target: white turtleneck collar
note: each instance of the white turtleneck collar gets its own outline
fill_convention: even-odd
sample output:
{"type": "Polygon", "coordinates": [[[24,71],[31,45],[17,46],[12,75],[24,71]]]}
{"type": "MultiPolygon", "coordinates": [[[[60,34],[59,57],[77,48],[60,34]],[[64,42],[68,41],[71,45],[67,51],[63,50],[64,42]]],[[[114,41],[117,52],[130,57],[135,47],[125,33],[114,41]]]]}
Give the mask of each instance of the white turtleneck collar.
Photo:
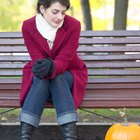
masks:
{"type": "Polygon", "coordinates": [[[37,29],[42,36],[49,41],[54,42],[57,30],[62,26],[63,22],[56,28],[52,27],[43,17],[41,14],[37,14],[36,19],[36,25],[37,29]]]}

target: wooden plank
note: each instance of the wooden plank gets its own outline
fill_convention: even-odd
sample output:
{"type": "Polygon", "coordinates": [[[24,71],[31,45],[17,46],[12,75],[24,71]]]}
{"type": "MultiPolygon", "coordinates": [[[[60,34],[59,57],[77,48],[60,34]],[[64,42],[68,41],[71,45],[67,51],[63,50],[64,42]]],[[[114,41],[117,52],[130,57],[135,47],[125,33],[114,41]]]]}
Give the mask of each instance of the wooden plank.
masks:
{"type": "Polygon", "coordinates": [[[89,37],[121,37],[119,36],[124,37],[139,37],[140,36],[140,32],[136,30],[126,30],[128,31],[124,30],[120,30],[108,31],[99,30],[101,31],[81,31],[80,37],[81,36],[82,37],[86,37],[84,36],[89,37]]]}
{"type": "Polygon", "coordinates": [[[16,70],[13,69],[11,70],[0,70],[0,76],[21,76],[22,75],[22,71],[20,70],[18,70],[14,69],[16,70]]]}
{"type": "Polygon", "coordinates": [[[92,98],[90,99],[99,98],[103,98],[102,100],[110,99],[113,98],[111,99],[123,98],[121,97],[126,98],[135,98],[140,99],[140,88],[138,89],[114,89],[116,90],[109,88],[111,89],[100,89],[86,90],[86,92],[85,97],[92,98]]]}
{"type": "Polygon", "coordinates": [[[118,46],[114,45],[115,46],[111,45],[105,46],[104,45],[100,46],[87,46],[83,45],[85,46],[80,45],[78,49],[78,53],[81,53],[79,52],[83,53],[87,52],[85,53],[90,52],[90,53],[99,52],[116,52],[114,53],[119,52],[140,52],[140,45],[132,46],[133,45],[129,46],[122,46],[116,45],[118,46]]]}
{"type": "Polygon", "coordinates": [[[4,55],[0,56],[0,61],[3,62],[26,62],[30,60],[30,57],[28,55],[26,56],[23,55],[19,56],[14,55],[10,56],[12,55],[8,56],[2,56],[4,55]]]}
{"type": "Polygon", "coordinates": [[[22,62],[24,63],[8,63],[10,62],[6,63],[7,62],[3,63],[4,62],[0,63],[0,69],[6,69],[4,70],[9,69],[22,69],[23,67],[26,63],[22,62]]]}
{"type": "MultiPolygon", "coordinates": [[[[105,31],[102,30],[98,31],[81,31],[81,32],[80,36],[95,37],[102,37],[100,36],[106,37],[110,37],[108,36],[112,37],[112,36],[116,37],[125,36],[123,37],[128,36],[134,37],[136,36],[140,36],[140,32],[136,30],[126,30],[128,31],[124,30],[109,31],[105,31]]],[[[12,38],[10,37],[14,38],[18,37],[22,37],[22,36],[21,32],[0,32],[0,38],[4,37],[5,38],[12,38]]]]}
{"type": "Polygon", "coordinates": [[[140,83],[140,76],[132,77],[134,76],[130,77],[124,77],[126,78],[118,77],[114,77],[116,78],[111,77],[103,78],[104,77],[100,78],[102,77],[98,78],[94,77],[89,77],[88,79],[88,83],[91,83],[89,84],[94,83],[98,84],[103,83],[122,83],[120,84],[125,83],[140,83]]]}
{"type": "Polygon", "coordinates": [[[132,70],[126,69],[128,70],[124,69],[121,70],[117,69],[96,69],[98,70],[94,69],[89,69],[88,71],[88,75],[91,76],[140,76],[140,70],[132,70]]]}
{"type": "MultiPolygon", "coordinates": [[[[87,68],[91,69],[91,68],[95,69],[96,68],[103,68],[101,69],[106,68],[140,68],[140,62],[134,62],[136,61],[130,62],[132,61],[128,62],[130,61],[118,61],[120,62],[116,61],[110,61],[112,62],[106,61],[85,61],[85,65],[86,63],[87,68]]],[[[3,62],[5,63],[1,62],[0,65],[0,69],[20,69],[26,64],[26,60],[25,62],[19,63],[14,63],[16,62],[12,63],[14,62],[8,63],[10,62],[3,62]]]]}
{"type": "MultiPolygon", "coordinates": [[[[97,69],[92,70],[94,69],[89,69],[88,71],[88,75],[91,76],[140,76],[140,70],[124,70],[126,69],[121,70],[111,69],[112,70],[108,69],[99,69],[95,70],[97,69]]],[[[0,76],[22,76],[22,71],[17,69],[13,69],[1,70],[0,68],[0,76]]]]}
{"type": "Polygon", "coordinates": [[[4,78],[0,78],[0,84],[8,84],[6,85],[12,84],[16,84],[14,83],[18,84],[21,83],[22,79],[20,78],[16,78],[12,77],[14,78],[7,77],[9,78],[6,77],[4,78]]]}
{"type": "Polygon", "coordinates": [[[19,97],[20,90],[18,89],[2,89],[0,90],[1,94],[0,92],[0,98],[5,97],[9,97],[8,98],[11,96],[15,96],[17,93],[19,97]],[[6,96],[6,95],[7,95],[8,96],[6,96]]]}
{"type": "Polygon", "coordinates": [[[18,39],[14,38],[16,39],[1,39],[0,37],[0,45],[18,45],[16,46],[20,45],[24,45],[24,41],[23,38],[18,39]]]}
{"type": "Polygon", "coordinates": [[[97,90],[97,89],[101,90],[102,88],[102,90],[109,89],[114,89],[112,90],[121,89],[140,89],[140,83],[97,83],[99,84],[94,83],[92,84],[87,84],[86,90],[97,90]]]}
{"type": "Polygon", "coordinates": [[[134,62],[128,61],[118,61],[120,62],[116,61],[110,61],[112,62],[106,61],[85,61],[86,67],[91,69],[91,68],[95,69],[93,68],[103,68],[101,69],[108,68],[117,68],[115,69],[120,68],[140,68],[140,62],[138,62],[132,61],[134,62]]]}
{"type": "MultiPolygon", "coordinates": [[[[112,61],[119,60],[119,61],[124,60],[140,60],[140,54],[127,54],[123,55],[123,54],[114,55],[110,54],[111,55],[103,54],[99,55],[95,54],[91,55],[80,55],[79,57],[85,61],[101,61],[101,60],[103,61],[108,60],[112,61]]],[[[27,54],[27,56],[22,55],[24,56],[21,55],[21,56],[12,55],[14,56],[0,56],[0,61],[3,62],[7,62],[5,61],[10,62],[19,62],[17,61],[21,62],[19,61],[23,62],[26,62],[30,60],[30,58],[27,54]]]]}
{"type": "MultiPolygon", "coordinates": [[[[7,83],[3,84],[0,84],[0,91],[5,90],[6,90],[6,91],[10,89],[11,90],[12,90],[16,89],[17,91],[17,89],[20,90],[21,86],[20,82],[19,84],[15,83],[11,84],[5,84],[7,83]]],[[[0,94],[2,93],[1,91],[0,94]]]]}
{"type": "MultiPolygon", "coordinates": [[[[111,45],[105,46],[101,45],[103,46],[87,46],[83,45],[85,46],[80,45],[78,49],[78,53],[83,52],[116,52],[114,53],[119,52],[140,52],[140,47],[139,45],[133,46],[117,46],[119,45],[115,46],[111,45]]],[[[10,52],[14,53],[18,52],[19,53],[28,53],[26,48],[23,44],[23,46],[19,46],[15,45],[17,46],[0,46],[0,52],[3,53],[12,53],[10,52]]]]}
{"type": "Polygon", "coordinates": [[[0,53],[28,53],[26,47],[24,46],[0,46],[0,53]]]}
{"type": "MultiPolygon", "coordinates": [[[[108,36],[113,37],[111,36],[116,37],[125,36],[123,37],[128,36],[134,37],[136,36],[140,36],[140,32],[136,30],[121,30],[109,31],[105,31],[102,30],[98,31],[81,31],[81,32],[80,36],[95,37],[110,37],[108,36]]],[[[22,36],[21,32],[0,32],[0,38],[4,37],[5,38],[12,38],[10,37],[14,38],[18,37],[22,37],[22,36]]]]}
{"type": "MultiPolygon", "coordinates": [[[[130,101],[122,101],[124,100],[120,101],[118,100],[114,101],[106,100],[108,101],[97,100],[87,101],[83,100],[79,108],[113,108],[111,107],[116,108],[125,108],[123,107],[130,108],[139,108],[140,106],[140,101],[128,100],[130,101]]],[[[19,100],[17,99],[14,99],[10,100],[0,100],[0,104],[1,108],[5,108],[5,107],[7,108],[20,107],[19,100]]],[[[52,108],[53,106],[53,105],[49,103],[48,105],[47,103],[47,108],[52,108]]]]}
{"type": "Polygon", "coordinates": [[[20,32],[0,32],[0,38],[22,38],[22,33],[20,32]]]}
{"type": "Polygon", "coordinates": [[[95,100],[97,101],[93,100],[91,101],[83,101],[80,106],[80,108],[125,108],[123,107],[128,108],[139,108],[140,106],[140,101],[136,101],[132,100],[128,101],[129,100],[125,101],[120,101],[118,100],[114,101],[106,100],[108,101],[95,100]]]}
{"type": "Polygon", "coordinates": [[[140,54],[127,54],[123,55],[125,54],[119,54],[117,55],[113,54],[115,55],[111,54],[107,55],[109,54],[102,54],[98,55],[100,54],[96,55],[98,54],[94,54],[92,55],[80,55],[79,57],[85,61],[102,61],[100,60],[105,61],[107,60],[112,61],[119,61],[126,60],[124,61],[129,60],[140,60],[140,54]]]}
{"type": "MultiPolygon", "coordinates": [[[[96,61],[94,60],[99,61],[103,60],[102,61],[108,60],[113,61],[118,60],[122,61],[120,60],[140,60],[140,54],[124,54],[126,55],[120,54],[117,55],[113,54],[115,55],[111,54],[107,55],[108,54],[101,54],[99,55],[95,54],[91,55],[92,54],[88,55],[80,55],[80,58],[86,61],[86,60],[91,61],[96,61]]],[[[22,55],[18,56],[15,55],[11,56],[0,56],[0,61],[7,61],[11,62],[13,61],[15,62],[20,61],[22,62],[31,60],[30,59],[30,58],[27,54],[27,56],[22,55]]]]}
{"type": "Polygon", "coordinates": [[[79,43],[81,45],[85,45],[86,44],[90,45],[94,44],[92,45],[97,44],[140,44],[140,38],[136,37],[138,38],[95,38],[97,39],[91,38],[80,38],[79,43]]]}
{"type": "MultiPolygon", "coordinates": [[[[135,76],[137,77],[131,76],[133,77],[124,77],[126,78],[118,77],[114,77],[116,78],[110,77],[105,78],[101,77],[100,78],[92,77],[93,78],[89,77],[88,79],[88,83],[91,84],[95,83],[96,84],[111,84],[111,83],[115,84],[113,83],[117,84],[117,83],[121,84],[124,83],[122,84],[131,83],[129,84],[134,83],[132,84],[140,83],[140,76],[135,76]]],[[[4,77],[6,78],[0,78],[0,84],[8,84],[6,85],[17,83],[15,84],[20,84],[21,82],[21,78],[16,78],[12,77],[14,78],[7,77],[9,78],[4,77]]]]}
{"type": "MultiPolygon", "coordinates": [[[[121,89],[140,89],[140,83],[101,83],[95,84],[97,83],[89,84],[91,83],[87,84],[86,91],[90,90],[94,90],[101,89],[99,90],[103,89],[101,90],[110,89],[114,89],[112,90],[121,89]]],[[[18,89],[19,90],[21,86],[21,85],[20,81],[19,83],[10,83],[12,84],[8,83],[10,84],[6,83],[1,83],[0,86],[0,91],[2,90],[6,90],[10,89],[10,90],[14,89],[18,89]]],[[[2,93],[1,91],[0,93],[2,93]]]]}

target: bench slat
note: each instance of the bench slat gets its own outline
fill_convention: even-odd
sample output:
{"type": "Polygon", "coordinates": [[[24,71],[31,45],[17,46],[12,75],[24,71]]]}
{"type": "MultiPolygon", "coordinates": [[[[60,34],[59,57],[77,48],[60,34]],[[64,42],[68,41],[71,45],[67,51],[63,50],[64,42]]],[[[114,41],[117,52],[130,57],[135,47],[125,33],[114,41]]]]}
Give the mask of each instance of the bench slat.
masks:
{"type": "Polygon", "coordinates": [[[0,45],[24,45],[24,41],[23,38],[18,39],[16,38],[14,39],[0,39],[0,45]]]}
{"type": "MultiPolygon", "coordinates": [[[[101,31],[93,31],[95,32],[91,31],[81,31],[81,32],[80,36],[83,37],[83,36],[86,37],[84,36],[89,37],[121,37],[119,36],[126,37],[130,37],[128,36],[133,37],[140,36],[140,32],[136,30],[129,30],[127,31],[123,30],[107,31],[99,30],[101,31]]],[[[22,38],[22,36],[21,32],[0,32],[0,38],[10,38],[8,37],[13,38],[22,38]]]]}
{"type": "Polygon", "coordinates": [[[29,56],[17,56],[11,55],[13,56],[0,56],[0,61],[3,62],[26,62],[31,59],[30,58],[29,56]]]}
{"type": "MultiPolygon", "coordinates": [[[[100,38],[100,39],[98,38],[95,40],[91,38],[80,38],[79,44],[81,45],[90,44],[88,45],[97,44],[139,44],[140,42],[140,38],[136,37],[138,38],[110,38],[112,39],[106,38],[100,38]]],[[[13,45],[24,45],[24,41],[21,37],[20,39],[0,39],[0,45],[10,45],[8,44],[13,45]]]]}
{"type": "Polygon", "coordinates": [[[93,68],[103,68],[101,69],[108,68],[140,68],[140,62],[136,62],[135,61],[133,62],[125,61],[121,61],[117,62],[119,61],[115,62],[116,61],[108,62],[110,61],[106,62],[107,61],[103,62],[105,61],[98,61],[94,62],[90,61],[87,61],[86,64],[87,67],[91,69],[91,68],[95,69],[93,68]]]}
{"type": "Polygon", "coordinates": [[[140,83],[140,77],[138,76],[136,77],[131,77],[127,78],[129,77],[121,78],[122,77],[118,78],[119,77],[113,78],[114,77],[106,78],[93,78],[95,77],[91,78],[89,76],[88,83],[92,84],[90,83],[97,83],[95,84],[104,83],[122,83],[120,84],[125,83],[140,83]]]}
{"type": "MultiPolygon", "coordinates": [[[[129,54],[121,55],[123,54],[118,55],[120,54],[116,55],[105,55],[107,54],[103,55],[99,55],[95,54],[97,55],[93,54],[95,55],[81,55],[80,58],[81,58],[85,61],[87,60],[91,61],[95,60],[93,61],[98,60],[96,61],[103,60],[108,60],[112,61],[117,60],[140,60],[140,54],[129,54]]],[[[1,56],[0,59],[0,61],[9,61],[7,62],[12,61],[10,62],[14,61],[15,62],[20,61],[22,62],[30,60],[30,57],[28,56],[1,56]]]]}
{"type": "Polygon", "coordinates": [[[94,76],[92,75],[97,76],[140,76],[140,70],[124,70],[126,69],[120,70],[116,70],[110,69],[112,70],[107,69],[109,70],[106,70],[102,69],[104,70],[100,69],[95,70],[91,69],[93,70],[88,70],[89,77],[90,76],[94,76]]]}
{"type": "Polygon", "coordinates": [[[140,42],[140,38],[110,38],[112,39],[106,38],[99,38],[101,39],[98,38],[94,40],[95,39],[89,38],[81,38],[79,42],[80,45],[90,44],[88,45],[97,44],[105,44],[103,45],[108,44],[139,44],[140,42]]]}
{"type": "Polygon", "coordinates": [[[80,35],[82,37],[140,37],[140,32],[135,30],[131,31],[130,30],[124,31],[126,30],[121,30],[107,31],[109,30],[105,31],[99,30],[101,31],[82,31],[80,35]]]}
{"type": "Polygon", "coordinates": [[[140,60],[140,54],[128,54],[122,55],[124,54],[113,55],[109,54],[111,55],[104,54],[100,55],[95,54],[91,55],[83,55],[79,57],[81,58],[85,61],[88,61],[86,60],[91,61],[102,61],[100,60],[104,61],[111,60],[109,61],[114,61],[129,60],[140,60]]]}
{"type": "MultiPolygon", "coordinates": [[[[91,52],[91,53],[98,52],[140,52],[140,46],[126,46],[128,47],[124,46],[113,46],[113,47],[108,45],[108,46],[84,46],[80,45],[78,49],[78,53],[82,52],[80,53],[91,52]]],[[[26,48],[25,45],[21,46],[17,46],[18,45],[14,46],[0,46],[0,53],[28,53],[26,48]]]]}
{"type": "MultiPolygon", "coordinates": [[[[117,84],[113,83],[103,83],[95,84],[97,83],[93,83],[91,84],[87,84],[86,91],[93,90],[93,89],[95,90],[99,89],[99,90],[103,89],[101,90],[110,89],[114,89],[112,90],[121,89],[140,89],[140,83],[125,83],[121,84],[115,83],[117,84]]],[[[0,84],[0,89],[1,91],[4,90],[10,90],[8,89],[13,90],[20,90],[20,86],[21,86],[20,82],[18,83],[10,84],[6,83],[0,84]]],[[[1,95],[2,92],[0,92],[1,95]]]]}
{"type": "Polygon", "coordinates": [[[23,38],[22,35],[22,33],[20,32],[0,32],[0,38],[23,38]]]}
{"type": "Polygon", "coordinates": [[[25,46],[0,46],[0,53],[27,53],[27,50],[25,46]]]}
{"type": "Polygon", "coordinates": [[[110,89],[114,89],[112,90],[121,89],[140,89],[140,83],[121,83],[123,84],[117,83],[100,83],[98,84],[94,83],[92,84],[88,84],[86,88],[88,90],[93,90],[94,88],[94,90],[98,89],[100,90],[103,89],[101,90],[110,89]]]}
{"type": "Polygon", "coordinates": [[[104,45],[100,46],[84,46],[80,45],[78,49],[79,54],[81,51],[81,53],[84,52],[82,53],[89,52],[91,53],[94,52],[92,53],[99,52],[97,53],[101,52],[105,53],[106,52],[116,52],[114,53],[119,52],[140,52],[140,46],[133,46],[135,45],[131,46],[126,46],[128,47],[124,46],[120,46],[116,45],[118,46],[112,46],[114,47],[107,45],[109,46],[102,46],[104,45]]]}
{"type": "MultiPolygon", "coordinates": [[[[112,70],[114,69],[109,70],[99,69],[95,70],[91,69],[93,70],[88,70],[89,77],[90,76],[94,76],[92,75],[97,76],[140,76],[140,70],[124,70],[126,69],[120,70],[112,70]]],[[[22,76],[22,72],[23,71],[14,69],[8,70],[8,68],[5,72],[5,70],[0,70],[0,76],[22,76]]]]}
{"type": "MultiPolygon", "coordinates": [[[[114,83],[112,84],[116,83],[114,84],[118,83],[122,83],[120,84],[125,83],[140,83],[140,76],[135,76],[137,77],[133,76],[131,77],[127,77],[123,78],[121,77],[117,78],[119,77],[115,78],[112,77],[108,78],[100,78],[102,77],[98,78],[90,78],[89,76],[88,81],[89,84],[95,83],[97,84],[106,83],[114,83]]],[[[21,82],[21,78],[13,78],[9,77],[7,78],[0,78],[0,84],[15,84],[13,83],[20,84],[21,82]]]]}
{"type": "MultiPolygon", "coordinates": [[[[103,68],[101,69],[108,68],[140,68],[140,62],[136,62],[122,61],[118,62],[114,61],[111,62],[107,61],[109,62],[99,61],[94,61],[96,62],[92,61],[94,62],[90,61],[85,61],[87,68],[91,69],[91,68],[95,69],[96,68],[103,68]]],[[[4,62],[5,63],[1,62],[0,65],[0,69],[19,69],[21,70],[22,68],[26,63],[27,62],[23,63],[25,62],[19,63],[12,63],[6,62],[8,63],[4,62]]]]}

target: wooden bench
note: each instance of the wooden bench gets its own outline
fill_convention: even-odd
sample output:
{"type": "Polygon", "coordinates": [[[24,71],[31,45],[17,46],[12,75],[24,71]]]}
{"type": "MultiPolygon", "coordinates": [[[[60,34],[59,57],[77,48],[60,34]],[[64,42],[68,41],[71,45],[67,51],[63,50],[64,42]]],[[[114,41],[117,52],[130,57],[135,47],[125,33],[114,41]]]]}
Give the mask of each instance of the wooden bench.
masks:
{"type": "MultiPolygon", "coordinates": [[[[88,75],[89,77],[84,99],[80,107],[83,108],[117,108],[124,107],[131,108],[136,107],[134,108],[140,107],[140,31],[82,31],[79,43],[79,47],[78,51],[79,55],[85,62],[88,68],[88,75]]],[[[2,108],[19,107],[19,96],[21,81],[22,72],[21,70],[23,66],[30,58],[27,52],[22,36],[21,32],[1,32],[0,35],[0,107],[2,108]]],[[[50,103],[48,107],[53,107],[50,103]]]]}

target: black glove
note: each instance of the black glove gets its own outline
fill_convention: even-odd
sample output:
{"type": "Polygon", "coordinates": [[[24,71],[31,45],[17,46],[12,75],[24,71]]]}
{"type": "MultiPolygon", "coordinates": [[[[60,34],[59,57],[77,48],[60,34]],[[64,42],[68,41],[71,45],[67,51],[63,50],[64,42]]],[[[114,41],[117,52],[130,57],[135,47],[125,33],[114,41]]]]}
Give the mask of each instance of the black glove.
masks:
{"type": "Polygon", "coordinates": [[[54,66],[54,64],[52,60],[50,59],[40,59],[36,61],[34,65],[32,70],[35,76],[41,79],[48,75],[49,75],[53,72],[54,66]]]}

